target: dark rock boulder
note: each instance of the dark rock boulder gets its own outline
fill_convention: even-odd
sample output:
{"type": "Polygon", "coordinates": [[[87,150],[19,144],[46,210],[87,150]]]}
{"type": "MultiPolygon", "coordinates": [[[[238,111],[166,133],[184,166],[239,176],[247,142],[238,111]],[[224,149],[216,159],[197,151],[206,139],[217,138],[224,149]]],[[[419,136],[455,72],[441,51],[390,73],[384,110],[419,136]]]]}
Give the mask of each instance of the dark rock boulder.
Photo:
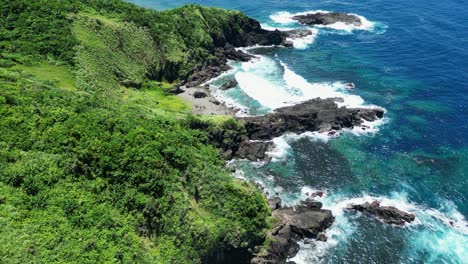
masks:
{"type": "Polygon", "coordinates": [[[359,211],[366,215],[372,216],[377,218],[388,224],[400,225],[404,225],[406,223],[410,223],[415,220],[415,215],[413,214],[402,211],[392,206],[381,206],[379,201],[375,201],[371,203],[366,203],[358,205],[354,204],[350,205],[348,209],[353,210],[359,211]]]}
{"type": "Polygon", "coordinates": [[[201,91],[197,91],[193,93],[193,97],[198,99],[207,97],[209,95],[206,93],[201,91]]]}
{"type": "Polygon", "coordinates": [[[306,206],[301,205],[294,208],[281,208],[277,210],[273,211],[272,215],[276,218],[282,223],[291,227],[291,230],[296,238],[297,239],[312,238],[316,238],[318,234],[328,228],[333,223],[334,219],[330,210],[314,209],[310,208],[306,206]]]}
{"type": "Polygon", "coordinates": [[[215,99],[211,99],[210,102],[216,105],[220,105],[221,103],[221,102],[215,99]]]}
{"type": "Polygon", "coordinates": [[[228,43],[223,47],[221,48],[217,48],[215,51],[215,55],[216,55],[221,58],[226,58],[224,59],[239,61],[246,62],[255,57],[240,50],[235,49],[235,47],[228,43]]]}
{"type": "Polygon", "coordinates": [[[299,134],[308,131],[328,132],[334,130],[340,130],[344,128],[351,128],[361,125],[364,121],[374,121],[383,117],[384,110],[377,108],[350,108],[340,107],[335,103],[336,99],[321,99],[317,98],[292,106],[277,109],[271,114],[263,116],[241,118],[245,122],[245,126],[249,138],[255,140],[270,140],[287,132],[291,132],[299,134]]]}
{"type": "Polygon", "coordinates": [[[304,201],[301,202],[301,205],[305,206],[311,209],[316,209],[318,210],[322,208],[323,206],[324,205],[320,202],[309,198],[304,201]]]}
{"type": "MultiPolygon", "coordinates": [[[[278,208],[272,212],[272,216],[277,219],[277,223],[275,227],[271,232],[269,236],[271,241],[264,251],[257,253],[251,261],[252,264],[278,264],[286,263],[287,259],[295,256],[299,250],[298,240],[309,238],[319,239],[323,241],[327,237],[321,232],[330,227],[334,220],[334,218],[330,210],[326,210],[311,208],[307,205],[302,204],[295,207],[278,208]]],[[[313,201],[305,201],[308,204],[313,201]]]]}
{"type": "Polygon", "coordinates": [[[219,88],[224,91],[227,90],[231,89],[237,86],[238,84],[239,83],[235,80],[232,80],[224,84],[219,88]]]}
{"type": "Polygon", "coordinates": [[[245,141],[241,143],[240,147],[235,154],[235,157],[238,158],[243,159],[247,159],[252,161],[265,160],[267,157],[266,152],[272,148],[274,144],[273,142],[265,141],[267,142],[261,141],[245,141]]]}
{"type": "Polygon", "coordinates": [[[341,12],[332,12],[328,13],[322,12],[317,13],[301,15],[294,16],[293,19],[302,24],[307,25],[330,25],[335,23],[340,22],[353,25],[358,26],[362,25],[362,21],[358,16],[341,12]]]}

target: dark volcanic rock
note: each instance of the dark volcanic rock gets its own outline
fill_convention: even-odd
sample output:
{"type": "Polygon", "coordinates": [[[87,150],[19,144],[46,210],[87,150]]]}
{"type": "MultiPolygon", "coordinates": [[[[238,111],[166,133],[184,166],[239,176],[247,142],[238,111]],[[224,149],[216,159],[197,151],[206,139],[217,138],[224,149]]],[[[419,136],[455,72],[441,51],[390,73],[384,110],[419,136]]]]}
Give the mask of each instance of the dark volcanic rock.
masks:
{"type": "Polygon", "coordinates": [[[319,12],[317,13],[301,15],[294,16],[293,19],[298,21],[299,23],[307,25],[328,25],[340,22],[357,26],[363,25],[361,19],[355,15],[339,12],[331,12],[329,13],[319,12]]]}
{"type": "Polygon", "coordinates": [[[392,206],[380,206],[380,202],[376,201],[370,203],[365,203],[360,205],[352,204],[348,209],[352,210],[356,210],[361,212],[364,214],[376,217],[377,218],[388,224],[403,225],[406,223],[410,223],[415,220],[415,215],[413,214],[402,211],[392,206]]]}
{"type": "MultiPolygon", "coordinates": [[[[281,108],[270,114],[263,116],[239,118],[244,124],[244,127],[234,131],[225,131],[222,129],[209,132],[208,136],[211,143],[221,150],[222,156],[228,159],[236,158],[247,159],[254,161],[261,160],[268,158],[265,152],[272,148],[273,144],[270,140],[283,134],[288,132],[301,133],[308,131],[328,132],[332,134],[341,129],[346,128],[352,128],[355,126],[362,126],[363,120],[369,121],[373,121],[383,117],[384,111],[377,108],[373,109],[351,108],[338,107],[334,99],[313,99],[294,106],[281,108]]],[[[318,196],[323,195],[321,192],[318,196]]]]}
{"type": "Polygon", "coordinates": [[[293,208],[281,208],[277,210],[273,211],[272,216],[280,220],[283,224],[291,226],[291,230],[297,239],[312,238],[316,238],[319,233],[323,231],[327,228],[333,223],[334,219],[330,210],[315,209],[300,205],[293,208]]]}
{"type": "Polygon", "coordinates": [[[265,141],[267,142],[259,141],[244,141],[240,146],[240,147],[235,154],[236,159],[237,158],[246,159],[253,161],[263,160],[267,158],[266,152],[273,147],[274,143],[273,142],[265,141]]]}
{"type": "Polygon", "coordinates": [[[301,30],[299,29],[297,30],[281,31],[282,37],[285,39],[289,38],[292,39],[303,38],[307,36],[312,35],[312,31],[308,30],[301,30]]]}
{"type": "Polygon", "coordinates": [[[374,121],[383,117],[384,110],[376,108],[371,109],[363,108],[347,108],[343,107],[339,108],[334,99],[322,99],[316,98],[303,103],[278,109],[274,113],[263,116],[242,118],[246,123],[245,125],[249,138],[255,140],[268,140],[280,136],[286,132],[301,133],[308,131],[313,131],[324,132],[346,128],[351,128],[362,124],[363,120],[370,121],[374,121]]]}
{"type": "Polygon", "coordinates": [[[193,93],[193,97],[198,99],[200,98],[204,98],[208,96],[207,93],[199,91],[197,91],[193,93]]]}
{"type": "Polygon", "coordinates": [[[237,86],[238,84],[239,83],[235,80],[232,80],[224,84],[219,88],[222,90],[228,90],[237,86]]]}
{"type": "Polygon", "coordinates": [[[209,80],[218,76],[222,73],[230,69],[228,65],[228,60],[244,61],[248,61],[255,56],[253,56],[239,50],[237,50],[231,45],[228,42],[224,47],[216,48],[214,54],[215,59],[209,61],[203,65],[197,68],[193,69],[191,76],[186,80],[185,84],[187,87],[191,87],[198,86],[203,83],[207,82],[209,80]]]}
{"type": "Polygon", "coordinates": [[[276,226],[270,235],[271,241],[265,252],[257,253],[251,261],[252,264],[275,264],[286,263],[286,259],[293,257],[297,254],[299,247],[297,241],[307,238],[324,239],[321,232],[330,227],[334,220],[334,218],[330,210],[313,209],[306,205],[300,205],[293,208],[289,207],[285,208],[281,208],[274,210],[272,214],[278,221],[276,226]]]}
{"type": "Polygon", "coordinates": [[[323,206],[324,205],[320,202],[309,198],[304,201],[301,202],[301,205],[305,206],[311,209],[317,209],[317,210],[322,208],[323,206]]]}

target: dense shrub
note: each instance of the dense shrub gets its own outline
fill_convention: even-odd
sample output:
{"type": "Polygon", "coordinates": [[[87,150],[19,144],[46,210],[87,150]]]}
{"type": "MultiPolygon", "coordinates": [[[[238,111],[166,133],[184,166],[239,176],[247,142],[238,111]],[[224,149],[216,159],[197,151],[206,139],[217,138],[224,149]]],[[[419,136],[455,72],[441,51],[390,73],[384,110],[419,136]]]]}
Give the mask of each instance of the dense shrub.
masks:
{"type": "MultiPolygon", "coordinates": [[[[186,77],[194,65],[203,62],[222,36],[223,32],[245,16],[238,12],[192,6],[161,12],[141,8],[119,0],[62,0],[46,1],[0,0],[0,227],[0,263],[199,263],[202,257],[216,248],[228,246],[237,247],[261,241],[269,213],[263,195],[250,184],[233,179],[225,169],[216,149],[208,144],[207,134],[192,127],[197,121],[186,122],[183,103],[164,93],[171,85],[155,81],[171,81],[186,77]]],[[[239,130],[238,124],[231,120],[214,126],[208,123],[208,130],[239,130]]]]}

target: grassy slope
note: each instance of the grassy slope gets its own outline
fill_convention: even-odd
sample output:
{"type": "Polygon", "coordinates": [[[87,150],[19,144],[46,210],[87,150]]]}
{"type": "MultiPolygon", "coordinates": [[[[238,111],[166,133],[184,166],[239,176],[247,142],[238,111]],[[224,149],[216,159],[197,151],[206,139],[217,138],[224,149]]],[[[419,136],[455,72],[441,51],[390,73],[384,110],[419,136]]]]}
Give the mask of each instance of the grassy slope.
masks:
{"type": "MultiPolygon", "coordinates": [[[[143,9],[118,1],[49,1],[0,1],[0,113],[0,262],[5,263],[197,263],[203,255],[217,247],[225,245],[239,246],[262,239],[262,230],[267,227],[268,210],[263,196],[253,186],[233,179],[224,169],[215,149],[207,144],[206,136],[198,131],[189,129],[185,120],[189,105],[165,93],[170,86],[164,79],[180,78],[194,65],[206,57],[213,44],[212,35],[220,34],[218,26],[240,13],[191,6],[162,13],[143,9]]],[[[225,118],[215,118],[216,126],[223,126],[225,118]]]]}

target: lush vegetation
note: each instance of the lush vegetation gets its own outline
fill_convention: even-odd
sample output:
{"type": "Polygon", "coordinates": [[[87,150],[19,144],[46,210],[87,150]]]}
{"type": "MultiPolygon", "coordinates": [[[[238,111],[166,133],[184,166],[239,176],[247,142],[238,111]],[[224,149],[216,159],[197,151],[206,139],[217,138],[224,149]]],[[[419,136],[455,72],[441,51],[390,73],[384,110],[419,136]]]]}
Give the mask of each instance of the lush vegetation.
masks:
{"type": "MultiPolygon", "coordinates": [[[[165,93],[171,88],[170,82],[186,77],[194,66],[209,59],[213,48],[222,37],[223,30],[245,16],[237,12],[191,6],[163,12],[148,10],[117,0],[47,0],[40,1],[0,0],[0,226],[0,263],[199,263],[208,252],[227,246],[239,247],[262,241],[269,214],[263,195],[249,183],[237,181],[223,168],[224,163],[203,132],[192,128],[198,117],[189,116],[187,103],[165,93]]],[[[216,120],[216,127],[236,126],[234,120],[216,120]]]]}

